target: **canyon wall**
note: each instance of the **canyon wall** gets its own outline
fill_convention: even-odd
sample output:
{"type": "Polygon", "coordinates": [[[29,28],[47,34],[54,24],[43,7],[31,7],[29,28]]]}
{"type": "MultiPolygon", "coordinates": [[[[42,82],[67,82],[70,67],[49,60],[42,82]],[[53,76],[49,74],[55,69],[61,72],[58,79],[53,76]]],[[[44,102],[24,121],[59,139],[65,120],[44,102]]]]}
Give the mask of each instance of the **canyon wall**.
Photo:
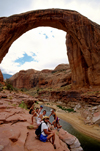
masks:
{"type": "Polygon", "coordinates": [[[37,71],[33,69],[25,70],[27,71],[23,70],[22,70],[14,75],[9,79],[11,83],[14,86],[12,87],[21,88],[25,88],[29,89],[34,87],[41,88],[54,88],[61,87],[71,84],[71,73],[70,66],[67,64],[61,64],[59,65],[53,70],[46,70],[46,69],[41,71],[37,71]]]}

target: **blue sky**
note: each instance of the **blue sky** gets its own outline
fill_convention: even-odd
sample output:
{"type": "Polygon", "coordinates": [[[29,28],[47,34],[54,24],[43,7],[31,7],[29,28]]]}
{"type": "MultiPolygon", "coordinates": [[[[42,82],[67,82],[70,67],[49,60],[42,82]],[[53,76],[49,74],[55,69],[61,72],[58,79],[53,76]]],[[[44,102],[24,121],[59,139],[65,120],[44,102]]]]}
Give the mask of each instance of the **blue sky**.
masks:
{"type": "MultiPolygon", "coordinates": [[[[39,27],[25,33],[14,42],[11,46],[8,53],[7,54],[0,65],[0,68],[3,73],[14,74],[19,71],[22,70],[33,69],[37,70],[48,69],[54,69],[58,64],[63,63],[68,63],[67,51],[66,48],[65,41],[66,33],[63,31],[49,27],[39,27]]],[[[0,17],[14,15],[12,14],[17,14],[25,12],[32,10],[44,9],[53,8],[57,8],[75,10],[97,23],[100,24],[100,0],[0,0],[0,17]]]]}
{"type": "Polygon", "coordinates": [[[23,65],[25,62],[30,62],[34,61],[35,62],[39,62],[35,60],[34,57],[35,56],[37,55],[35,54],[34,52],[32,56],[30,56],[25,53],[25,54],[22,55],[24,56],[15,60],[15,63],[19,63],[19,66],[23,65]]]}

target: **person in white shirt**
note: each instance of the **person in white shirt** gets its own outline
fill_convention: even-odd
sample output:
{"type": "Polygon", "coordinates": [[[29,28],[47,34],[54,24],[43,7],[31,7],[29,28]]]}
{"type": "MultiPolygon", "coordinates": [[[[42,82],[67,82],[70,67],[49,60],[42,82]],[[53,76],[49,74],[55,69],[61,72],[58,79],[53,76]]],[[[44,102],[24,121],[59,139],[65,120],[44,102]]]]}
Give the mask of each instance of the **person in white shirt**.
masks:
{"type": "Polygon", "coordinates": [[[41,125],[42,119],[45,115],[46,114],[46,110],[43,110],[43,114],[40,114],[37,119],[37,124],[39,127],[40,123],[41,125]]]}
{"type": "Polygon", "coordinates": [[[45,142],[49,140],[49,142],[52,137],[52,143],[51,141],[52,145],[53,143],[54,149],[56,149],[56,145],[54,144],[55,138],[55,132],[51,131],[48,124],[49,120],[49,117],[48,116],[44,116],[43,119],[43,121],[41,127],[41,131],[40,140],[43,142],[45,142]]]}
{"type": "Polygon", "coordinates": [[[33,124],[33,119],[35,116],[37,119],[39,115],[38,114],[39,108],[36,108],[36,112],[34,112],[31,118],[32,122],[31,124],[33,124]]]}

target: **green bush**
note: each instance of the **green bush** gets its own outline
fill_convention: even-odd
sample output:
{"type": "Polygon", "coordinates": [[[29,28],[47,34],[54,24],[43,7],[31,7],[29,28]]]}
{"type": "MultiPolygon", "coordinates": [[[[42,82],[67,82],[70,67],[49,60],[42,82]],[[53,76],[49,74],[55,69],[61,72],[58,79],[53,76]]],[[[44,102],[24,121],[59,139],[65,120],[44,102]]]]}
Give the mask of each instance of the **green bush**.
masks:
{"type": "Polygon", "coordinates": [[[6,84],[5,82],[6,87],[4,87],[8,90],[13,91],[14,89],[10,81],[8,80],[10,79],[6,79],[6,84]]]}
{"type": "Polygon", "coordinates": [[[23,108],[27,110],[27,106],[24,102],[23,100],[20,105],[19,103],[19,107],[23,108]]]}
{"type": "Polygon", "coordinates": [[[3,89],[3,86],[0,82],[0,91],[4,90],[3,89]]]}
{"type": "Polygon", "coordinates": [[[39,89],[37,89],[37,95],[39,93],[39,89]]]}
{"type": "Polygon", "coordinates": [[[29,90],[26,88],[21,88],[20,91],[25,92],[29,90]]]}
{"type": "Polygon", "coordinates": [[[14,91],[12,90],[14,89],[12,85],[8,83],[6,86],[7,87],[7,91],[8,90],[14,91]]]}
{"type": "Polygon", "coordinates": [[[75,112],[73,108],[70,108],[66,110],[69,112],[75,112]]]}
{"type": "Polygon", "coordinates": [[[73,108],[69,108],[68,110],[67,108],[60,106],[62,105],[58,105],[56,106],[65,111],[71,112],[75,112],[73,108]]]}
{"type": "Polygon", "coordinates": [[[36,103],[37,104],[39,104],[37,100],[36,103]]]}

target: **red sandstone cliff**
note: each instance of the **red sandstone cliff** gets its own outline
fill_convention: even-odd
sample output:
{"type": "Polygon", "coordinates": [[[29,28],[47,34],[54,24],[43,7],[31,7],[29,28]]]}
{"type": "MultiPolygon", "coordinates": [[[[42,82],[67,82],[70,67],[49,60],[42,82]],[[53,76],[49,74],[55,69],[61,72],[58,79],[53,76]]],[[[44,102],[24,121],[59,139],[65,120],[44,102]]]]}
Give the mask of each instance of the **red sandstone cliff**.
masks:
{"type": "Polygon", "coordinates": [[[38,87],[36,86],[41,87],[62,87],[63,85],[67,85],[71,83],[71,73],[70,68],[68,64],[61,64],[57,66],[54,70],[50,70],[46,69],[41,71],[38,71],[31,69],[25,71],[23,70],[17,73],[10,78],[11,84],[12,82],[13,87],[22,88],[29,88],[38,87]]]}
{"type": "Polygon", "coordinates": [[[3,80],[3,76],[1,70],[0,71],[0,82],[3,82],[4,78],[3,80]]]}

